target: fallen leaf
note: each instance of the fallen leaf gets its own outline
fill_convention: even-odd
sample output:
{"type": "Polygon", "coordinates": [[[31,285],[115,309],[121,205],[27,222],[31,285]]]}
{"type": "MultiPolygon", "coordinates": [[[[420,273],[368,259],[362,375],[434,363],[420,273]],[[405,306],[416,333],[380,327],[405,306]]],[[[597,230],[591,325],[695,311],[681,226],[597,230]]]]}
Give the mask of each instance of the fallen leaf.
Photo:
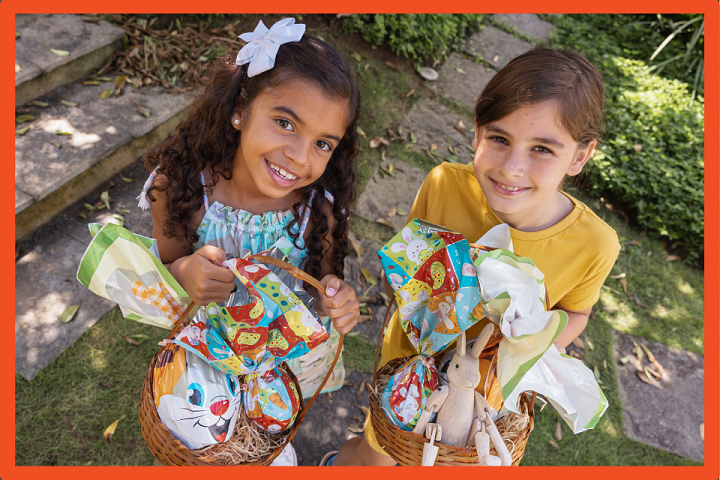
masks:
{"type": "Polygon", "coordinates": [[[126,417],[126,415],[123,415],[122,417],[115,421],[109,426],[105,430],[103,435],[109,444],[114,434],[119,421],[126,417]]]}
{"type": "Polygon", "coordinates": [[[17,39],[21,37],[21,34],[17,32],[15,32],[15,39],[17,39]]]}
{"type": "Polygon", "coordinates": [[[376,220],[376,222],[389,227],[394,230],[395,230],[395,226],[393,224],[389,219],[385,218],[380,218],[376,220]]]}
{"type": "Polygon", "coordinates": [[[360,434],[358,433],[363,433],[364,430],[362,426],[355,424],[348,426],[348,429],[350,432],[360,434]]]}
{"type": "Polygon", "coordinates": [[[395,70],[399,69],[398,68],[396,64],[392,62],[388,61],[386,61],[385,64],[391,68],[395,70]]]}
{"type": "Polygon", "coordinates": [[[629,360],[630,359],[626,356],[622,358],[621,357],[620,361],[623,365],[627,363],[629,360]]]}
{"type": "Polygon", "coordinates": [[[123,227],[125,222],[125,218],[121,215],[117,214],[112,214],[108,220],[108,223],[112,223],[117,225],[121,227],[123,227]]]}
{"type": "Polygon", "coordinates": [[[454,163],[458,163],[460,162],[460,158],[456,155],[448,155],[444,157],[443,158],[443,159],[449,162],[454,163]]]}
{"type": "Polygon", "coordinates": [[[416,91],[415,89],[411,89],[405,96],[407,97],[405,98],[408,98],[413,95],[416,91]]]}
{"type": "Polygon", "coordinates": [[[651,363],[655,362],[655,358],[653,354],[649,349],[648,347],[641,343],[638,345],[640,345],[646,355],[648,359],[651,363]]]}
{"type": "Polygon", "coordinates": [[[24,115],[21,115],[15,118],[16,123],[24,123],[35,119],[36,118],[32,115],[28,114],[24,115]]]}
{"type": "Polygon", "coordinates": [[[397,209],[398,208],[394,207],[390,209],[387,214],[387,217],[391,217],[396,215],[397,211],[397,209]]]}
{"type": "Polygon", "coordinates": [[[467,75],[465,71],[458,67],[456,67],[456,71],[462,75],[467,75]]]}
{"type": "Polygon", "coordinates": [[[110,209],[109,200],[109,196],[108,191],[103,191],[100,196],[101,201],[103,202],[108,209],[110,209]]]}
{"type": "Polygon", "coordinates": [[[358,258],[363,256],[364,252],[364,250],[362,246],[355,240],[351,237],[348,236],[348,239],[358,258]]]}
{"type": "MultiPolygon", "coordinates": [[[[358,282],[363,289],[367,288],[367,282],[364,276],[360,273],[357,276],[357,278],[358,282]]],[[[361,309],[362,311],[362,307],[361,305],[361,309]]]]}
{"type": "Polygon", "coordinates": [[[141,345],[140,344],[139,342],[133,339],[126,336],[122,336],[131,344],[137,346],[141,345]]]}
{"type": "Polygon", "coordinates": [[[90,211],[94,210],[94,206],[88,203],[84,203],[84,207],[88,210],[90,211]]]}
{"type": "Polygon", "coordinates": [[[390,302],[389,298],[386,293],[382,292],[381,291],[378,295],[382,298],[385,305],[388,306],[390,302]]]}
{"type": "Polygon", "coordinates": [[[371,139],[369,144],[370,148],[377,148],[380,144],[380,142],[377,137],[373,139],[371,139]]]}
{"type": "Polygon", "coordinates": [[[459,120],[458,124],[458,128],[459,127],[464,129],[465,127],[465,126],[462,120],[459,120]]]}
{"type": "Polygon", "coordinates": [[[641,370],[636,370],[636,374],[641,381],[657,388],[662,389],[664,388],[653,378],[648,377],[647,373],[641,370]]]}
{"type": "Polygon", "coordinates": [[[62,148],[61,144],[53,142],[49,142],[53,145],[59,149],[62,148]]]}
{"type": "Polygon", "coordinates": [[[15,73],[17,73],[21,71],[22,69],[20,65],[16,63],[15,64],[15,73]]]}
{"type": "Polygon", "coordinates": [[[29,131],[30,127],[29,125],[15,131],[15,134],[19,135],[23,135],[29,131]]]}
{"type": "Polygon", "coordinates": [[[558,442],[562,440],[562,430],[561,425],[559,419],[556,423],[554,435],[555,438],[558,442]]]}
{"type": "Polygon", "coordinates": [[[361,405],[356,404],[363,414],[365,416],[369,415],[370,411],[369,408],[361,405]]]}
{"type": "Polygon", "coordinates": [[[585,349],[585,345],[583,341],[580,337],[576,337],[572,342],[573,345],[580,349],[585,349]]]}
{"type": "Polygon", "coordinates": [[[113,89],[106,89],[101,92],[100,97],[101,98],[105,99],[109,97],[113,94],[115,90],[113,89]]]}
{"type": "Polygon", "coordinates": [[[328,392],[328,397],[332,402],[333,398],[332,392],[328,392]]]}
{"type": "Polygon", "coordinates": [[[597,365],[595,365],[593,369],[593,371],[596,381],[597,379],[598,384],[602,384],[602,382],[600,380],[600,373],[599,369],[597,365]]]}
{"type": "Polygon", "coordinates": [[[118,208],[118,211],[125,214],[130,214],[130,210],[125,208],[118,208]]]}
{"type": "Polygon", "coordinates": [[[60,100],[61,103],[66,106],[71,107],[76,107],[78,104],[75,102],[68,101],[64,100],[60,100]]]}
{"type": "Polygon", "coordinates": [[[366,269],[361,267],[361,271],[364,277],[368,284],[373,285],[377,284],[377,279],[366,269]]]}
{"type": "Polygon", "coordinates": [[[130,178],[125,177],[121,177],[122,180],[126,183],[132,183],[133,180],[130,178]]]}
{"type": "Polygon", "coordinates": [[[100,85],[101,83],[100,81],[96,80],[91,80],[89,81],[85,81],[81,83],[84,85],[100,85]]]}
{"type": "Polygon", "coordinates": [[[619,312],[619,307],[615,306],[606,306],[602,309],[608,313],[612,314],[617,312],[618,310],[619,312]]]}
{"type": "Polygon", "coordinates": [[[605,359],[603,359],[602,367],[605,371],[606,370],[608,369],[607,364],[607,360],[605,359]]]}
{"type": "Polygon", "coordinates": [[[83,219],[87,219],[87,215],[84,213],[80,213],[76,216],[83,218],[83,219]]]}
{"type": "Polygon", "coordinates": [[[357,132],[361,137],[366,138],[366,135],[364,131],[358,126],[357,128],[357,132]]]}
{"type": "Polygon", "coordinates": [[[433,143],[431,144],[430,145],[430,151],[434,151],[437,150],[437,144],[433,143]]]}
{"type": "Polygon", "coordinates": [[[150,337],[144,334],[135,334],[131,336],[135,338],[146,339],[150,340],[150,337]]]}
{"type": "Polygon", "coordinates": [[[356,397],[358,397],[362,394],[366,387],[366,383],[363,377],[363,380],[360,385],[356,394],[356,397]]]}
{"type": "Polygon", "coordinates": [[[73,320],[78,310],[82,303],[78,303],[80,304],[68,306],[62,313],[60,318],[62,323],[67,323],[73,320]]]}
{"type": "Polygon", "coordinates": [[[72,135],[71,133],[59,130],[57,132],[56,130],[56,135],[72,135]]]}
{"type": "Polygon", "coordinates": [[[638,296],[633,294],[632,297],[636,304],[637,305],[640,307],[647,308],[647,305],[643,304],[641,301],[638,296]]]}
{"type": "Polygon", "coordinates": [[[638,360],[639,363],[641,364],[644,357],[644,353],[637,343],[633,341],[634,347],[632,351],[636,356],[638,360]]]}
{"type": "Polygon", "coordinates": [[[668,262],[677,261],[681,259],[681,257],[676,255],[671,255],[666,257],[665,262],[668,262]]]}
{"type": "Polygon", "coordinates": [[[641,246],[641,242],[637,240],[630,240],[632,241],[628,241],[626,245],[631,246],[641,246]]]}
{"type": "Polygon", "coordinates": [[[52,49],[50,49],[53,53],[59,56],[64,57],[68,56],[70,52],[62,50],[52,49]]]}
{"type": "Polygon", "coordinates": [[[571,356],[580,360],[584,360],[583,356],[577,352],[573,350],[571,350],[569,354],[571,356]]]}
{"type": "Polygon", "coordinates": [[[361,324],[374,318],[373,315],[359,315],[358,322],[356,323],[361,324]]]}
{"type": "Polygon", "coordinates": [[[493,58],[493,62],[498,62],[500,58],[500,56],[499,55],[495,55],[493,58]]]}
{"type": "Polygon", "coordinates": [[[550,439],[549,443],[551,446],[558,450],[560,449],[560,447],[555,441],[551,440],[550,439]]]}
{"type": "Polygon", "coordinates": [[[643,148],[641,144],[633,144],[633,146],[632,146],[635,151],[640,152],[642,149],[643,148]]]}
{"type": "Polygon", "coordinates": [[[49,103],[35,100],[36,101],[32,101],[32,104],[39,107],[44,108],[46,108],[50,106],[50,104],[49,103]]]}
{"type": "Polygon", "coordinates": [[[609,278],[614,279],[622,279],[626,277],[626,274],[624,273],[620,273],[622,274],[612,276],[609,278]]]}
{"type": "Polygon", "coordinates": [[[467,136],[467,135],[463,128],[462,128],[458,126],[454,126],[454,128],[462,134],[462,135],[467,136]]]}
{"type": "Polygon", "coordinates": [[[620,281],[622,287],[625,294],[628,294],[627,286],[625,278],[621,278],[620,281]]]}
{"type": "Polygon", "coordinates": [[[148,119],[151,114],[151,112],[149,108],[145,106],[141,105],[138,105],[136,108],[137,111],[142,115],[148,119]]]}

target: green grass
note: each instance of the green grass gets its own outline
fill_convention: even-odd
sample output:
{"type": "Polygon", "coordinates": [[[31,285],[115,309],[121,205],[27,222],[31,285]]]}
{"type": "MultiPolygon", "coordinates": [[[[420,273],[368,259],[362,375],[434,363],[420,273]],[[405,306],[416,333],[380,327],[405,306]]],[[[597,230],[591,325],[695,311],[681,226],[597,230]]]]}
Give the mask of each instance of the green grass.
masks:
{"type": "Polygon", "coordinates": [[[167,331],[123,319],[118,308],[112,310],[29,383],[17,374],[15,384],[16,442],[16,465],[152,465],[153,459],[141,435],[138,419],[140,392],[152,358],[157,349],[157,342],[165,338],[167,331]],[[108,426],[123,415],[109,444],[102,435],[108,426]],[[123,336],[129,337],[139,342],[139,346],[132,345],[123,336]]]}
{"type": "Polygon", "coordinates": [[[343,361],[347,370],[352,371],[359,371],[365,373],[373,374],[374,363],[377,345],[374,342],[368,341],[365,335],[355,334],[351,333],[345,336],[343,348],[343,361]]]}

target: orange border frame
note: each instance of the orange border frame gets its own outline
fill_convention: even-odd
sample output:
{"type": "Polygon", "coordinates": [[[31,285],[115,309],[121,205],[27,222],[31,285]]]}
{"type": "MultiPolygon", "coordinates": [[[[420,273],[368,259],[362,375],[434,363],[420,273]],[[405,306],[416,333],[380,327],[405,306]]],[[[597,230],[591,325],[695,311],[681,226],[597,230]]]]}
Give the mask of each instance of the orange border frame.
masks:
{"type": "MultiPolygon", "coordinates": [[[[607,0],[589,3],[566,0],[547,0],[541,4],[547,13],[582,13],[697,12],[706,14],[705,53],[706,96],[705,101],[705,150],[706,166],[705,202],[706,237],[705,262],[705,312],[717,312],[705,321],[705,338],[712,348],[705,349],[705,465],[700,467],[528,467],[521,469],[493,471],[502,478],[523,478],[528,475],[545,476],[581,475],[585,478],[601,479],[606,477],[636,479],[638,475],[673,480],[680,476],[696,479],[713,480],[720,478],[718,433],[720,404],[718,342],[720,338],[718,324],[720,284],[718,280],[720,257],[718,253],[719,237],[720,200],[718,135],[720,128],[718,121],[718,62],[720,55],[718,48],[719,6],[717,0],[684,0],[681,5],[675,0],[607,0]]],[[[0,385],[13,386],[0,400],[3,426],[0,435],[0,479],[9,480],[48,476],[72,479],[86,478],[123,479],[128,476],[148,478],[169,470],[154,470],[150,467],[16,467],[14,439],[14,369],[4,368],[1,374],[0,385]]],[[[187,0],[154,2],[143,0],[125,0],[121,3],[103,4],[86,0],[59,1],[39,0],[0,0],[0,49],[14,59],[14,13],[71,13],[131,11],[137,13],[189,13],[198,11],[198,5],[187,0]]],[[[464,0],[453,2],[436,2],[403,0],[392,2],[377,0],[366,1],[351,5],[360,13],[380,12],[395,13],[419,12],[430,13],[486,12],[498,9],[505,13],[524,13],[535,11],[537,3],[531,0],[517,0],[496,5],[464,0]]],[[[326,0],[311,0],[300,3],[284,0],[277,0],[271,4],[264,2],[215,2],[203,5],[203,13],[264,13],[268,11],[318,13],[336,12],[343,5],[326,0]]],[[[10,183],[11,148],[15,124],[8,111],[0,120],[4,141],[2,149],[8,156],[4,167],[9,175],[2,182],[8,187],[0,191],[8,203],[0,215],[7,225],[14,225],[12,209],[14,185],[10,183]]],[[[0,271],[13,273],[3,275],[2,286],[4,292],[14,292],[14,269],[11,257],[14,235],[8,235],[2,239],[5,254],[1,258],[0,271]]],[[[346,468],[339,474],[354,477],[370,474],[379,476],[418,475],[422,473],[372,467],[371,470],[346,468]]],[[[294,471],[293,475],[307,480],[337,475],[338,471],[310,467],[294,471]]],[[[8,95],[3,102],[9,110],[14,99],[10,61],[5,61],[6,77],[0,76],[3,91],[8,95]]],[[[14,365],[14,341],[7,334],[0,357],[6,365],[14,365]]],[[[261,474],[241,469],[230,474],[261,474]]],[[[5,304],[14,312],[14,302],[8,297],[5,304]]]]}

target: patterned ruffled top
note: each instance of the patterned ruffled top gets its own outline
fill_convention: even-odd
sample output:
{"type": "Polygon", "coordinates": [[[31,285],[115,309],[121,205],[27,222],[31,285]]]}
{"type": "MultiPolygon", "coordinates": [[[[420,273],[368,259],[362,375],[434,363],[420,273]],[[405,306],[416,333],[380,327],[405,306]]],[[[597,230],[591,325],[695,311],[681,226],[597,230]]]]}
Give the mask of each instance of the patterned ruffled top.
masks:
{"type": "MultiPolygon", "coordinates": [[[[194,251],[205,245],[213,245],[236,257],[242,257],[249,252],[257,253],[268,249],[284,237],[294,245],[287,259],[289,263],[299,267],[308,255],[303,238],[311,210],[304,205],[300,207],[299,213],[302,217],[302,221],[293,227],[294,232],[299,231],[297,246],[287,230],[287,226],[295,219],[291,210],[265,212],[258,215],[228,206],[216,201],[210,204],[205,192],[204,197],[205,212],[198,228],[199,241],[193,245],[194,251]]],[[[149,176],[138,199],[140,200],[139,206],[145,210],[151,205],[146,198],[147,189],[153,184],[157,172],[157,168],[149,176]]],[[[330,202],[334,201],[331,194],[325,190],[325,196],[330,202]]],[[[314,191],[308,203],[313,203],[314,191]]],[[[201,179],[204,185],[204,178],[201,173],[201,179]]]]}

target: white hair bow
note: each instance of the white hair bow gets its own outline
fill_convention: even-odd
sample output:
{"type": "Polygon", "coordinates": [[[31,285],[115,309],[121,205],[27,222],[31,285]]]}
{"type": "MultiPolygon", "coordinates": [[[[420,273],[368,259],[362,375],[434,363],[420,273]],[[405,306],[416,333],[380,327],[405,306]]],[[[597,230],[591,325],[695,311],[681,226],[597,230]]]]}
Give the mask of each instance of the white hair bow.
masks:
{"type": "Polygon", "coordinates": [[[253,32],[241,34],[239,38],[248,43],[239,51],[236,62],[237,66],[250,63],[247,73],[249,78],[273,68],[279,47],[284,43],[300,41],[305,31],[305,24],[295,24],[295,18],[287,18],[277,22],[268,30],[261,20],[253,32]]]}

